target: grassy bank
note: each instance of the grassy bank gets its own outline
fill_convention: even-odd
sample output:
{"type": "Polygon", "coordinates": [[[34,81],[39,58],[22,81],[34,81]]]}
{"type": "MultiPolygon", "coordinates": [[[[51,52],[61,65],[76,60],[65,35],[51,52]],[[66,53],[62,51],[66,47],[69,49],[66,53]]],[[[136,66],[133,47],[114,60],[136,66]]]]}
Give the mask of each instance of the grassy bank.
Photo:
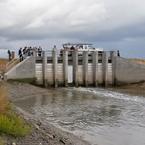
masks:
{"type": "MultiPolygon", "coordinates": [[[[13,111],[12,112],[11,105],[8,100],[7,97],[7,93],[6,89],[3,84],[2,86],[0,83],[0,136],[5,135],[16,137],[22,137],[30,133],[31,129],[29,125],[26,123],[25,122],[22,118],[13,111]]],[[[4,139],[0,138],[0,145],[3,145],[3,140],[4,139]]]]}
{"type": "Polygon", "coordinates": [[[8,59],[4,59],[0,58],[0,64],[6,64],[8,61],[8,59]]]}

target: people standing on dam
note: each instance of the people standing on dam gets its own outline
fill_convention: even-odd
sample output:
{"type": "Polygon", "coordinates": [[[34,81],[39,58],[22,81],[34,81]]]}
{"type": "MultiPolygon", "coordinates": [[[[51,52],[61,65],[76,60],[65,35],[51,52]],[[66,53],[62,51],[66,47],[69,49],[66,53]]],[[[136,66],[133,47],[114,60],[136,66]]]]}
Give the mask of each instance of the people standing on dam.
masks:
{"type": "Polygon", "coordinates": [[[29,47],[25,46],[24,48],[20,48],[18,52],[19,57],[20,61],[22,61],[28,57],[29,56],[33,56],[34,54],[35,52],[37,56],[41,57],[42,55],[42,51],[43,51],[42,47],[38,46],[40,47],[30,47],[32,46],[29,47]]]}

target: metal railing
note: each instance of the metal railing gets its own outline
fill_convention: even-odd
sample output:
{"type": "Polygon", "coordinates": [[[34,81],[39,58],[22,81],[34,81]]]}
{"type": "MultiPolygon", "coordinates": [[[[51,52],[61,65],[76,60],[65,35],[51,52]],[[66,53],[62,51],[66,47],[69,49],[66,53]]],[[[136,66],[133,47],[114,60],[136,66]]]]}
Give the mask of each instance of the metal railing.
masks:
{"type": "Polygon", "coordinates": [[[6,64],[5,72],[7,72],[17,64],[20,62],[18,59],[14,59],[12,60],[6,64]]]}

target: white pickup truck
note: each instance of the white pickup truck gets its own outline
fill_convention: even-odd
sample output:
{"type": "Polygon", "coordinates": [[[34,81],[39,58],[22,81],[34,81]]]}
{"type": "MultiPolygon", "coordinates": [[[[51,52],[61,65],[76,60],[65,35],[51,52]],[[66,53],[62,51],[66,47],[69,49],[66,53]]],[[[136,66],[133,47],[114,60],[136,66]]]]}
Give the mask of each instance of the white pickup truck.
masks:
{"type": "Polygon", "coordinates": [[[73,51],[77,50],[79,55],[83,55],[81,54],[85,51],[88,51],[89,53],[90,54],[95,51],[99,51],[97,52],[102,53],[103,52],[103,48],[96,48],[91,45],[93,44],[87,44],[83,43],[85,44],[81,43],[74,44],[72,43],[65,43],[67,44],[63,44],[63,49],[60,50],[60,56],[62,56],[62,52],[63,50],[67,50],[69,52],[69,56],[71,56],[73,51]]]}

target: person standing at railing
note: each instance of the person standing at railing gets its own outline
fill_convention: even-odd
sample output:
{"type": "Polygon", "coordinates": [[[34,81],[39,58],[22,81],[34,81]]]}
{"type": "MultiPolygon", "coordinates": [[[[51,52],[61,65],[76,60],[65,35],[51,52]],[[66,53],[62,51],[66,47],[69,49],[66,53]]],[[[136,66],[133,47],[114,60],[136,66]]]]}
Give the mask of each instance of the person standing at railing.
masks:
{"type": "Polygon", "coordinates": [[[9,61],[11,61],[12,57],[11,51],[9,49],[8,52],[9,61]]]}
{"type": "Polygon", "coordinates": [[[39,45],[38,52],[38,56],[41,57],[42,55],[42,49],[39,45]]]}
{"type": "Polygon", "coordinates": [[[24,47],[23,52],[23,58],[25,59],[27,56],[27,47],[24,47]]]}
{"type": "Polygon", "coordinates": [[[19,57],[20,61],[20,62],[24,60],[23,59],[22,48],[20,48],[18,52],[19,57]]]}
{"type": "Polygon", "coordinates": [[[120,57],[120,53],[118,49],[117,52],[117,56],[120,57]]]}

